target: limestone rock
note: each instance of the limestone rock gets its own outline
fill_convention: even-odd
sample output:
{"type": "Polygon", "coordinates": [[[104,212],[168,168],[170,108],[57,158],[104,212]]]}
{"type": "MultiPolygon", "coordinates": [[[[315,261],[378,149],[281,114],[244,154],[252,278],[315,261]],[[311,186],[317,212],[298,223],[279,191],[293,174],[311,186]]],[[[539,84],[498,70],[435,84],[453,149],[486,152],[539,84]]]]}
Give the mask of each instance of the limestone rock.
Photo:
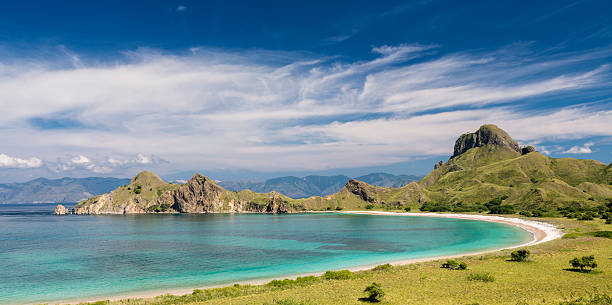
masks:
{"type": "Polygon", "coordinates": [[[492,145],[503,146],[520,153],[521,150],[517,142],[510,137],[505,131],[494,125],[490,124],[482,125],[475,133],[466,133],[460,136],[455,142],[453,158],[463,153],[472,148],[479,147],[486,145],[492,145]]]}
{"type": "Polygon", "coordinates": [[[437,169],[441,167],[444,163],[443,161],[441,161],[437,162],[434,166],[434,169],[437,169]]]}
{"type": "Polygon", "coordinates": [[[371,192],[367,189],[372,187],[371,186],[364,182],[353,179],[350,179],[345,186],[345,189],[354,194],[358,196],[364,201],[369,202],[373,202],[374,198],[370,195],[371,192]]]}
{"type": "Polygon", "coordinates": [[[534,147],[532,146],[526,146],[521,149],[521,154],[524,155],[529,153],[534,152],[536,151],[534,147]]]}
{"type": "Polygon", "coordinates": [[[70,213],[70,211],[64,206],[60,204],[58,205],[57,205],[54,211],[54,214],[57,215],[65,215],[70,213]]]}

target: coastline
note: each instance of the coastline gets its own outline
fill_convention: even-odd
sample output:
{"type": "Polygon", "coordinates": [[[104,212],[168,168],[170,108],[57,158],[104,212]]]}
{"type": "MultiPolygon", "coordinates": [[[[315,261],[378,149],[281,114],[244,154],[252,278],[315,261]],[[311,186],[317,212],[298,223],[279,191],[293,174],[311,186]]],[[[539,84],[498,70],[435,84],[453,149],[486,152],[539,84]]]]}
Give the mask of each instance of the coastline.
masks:
{"type": "MultiPolygon", "coordinates": [[[[307,213],[327,213],[350,214],[396,216],[413,216],[428,217],[449,218],[475,220],[508,224],[518,227],[528,232],[533,236],[532,240],[524,243],[507,247],[489,249],[481,251],[440,256],[399,260],[394,260],[345,268],[353,272],[368,270],[378,265],[386,263],[393,265],[403,265],[461,257],[479,255],[496,252],[502,250],[534,245],[559,238],[563,235],[562,231],[558,229],[553,225],[548,223],[523,219],[488,215],[478,215],[448,213],[444,214],[432,213],[396,212],[373,211],[311,211],[307,213]]],[[[248,285],[260,285],[276,279],[294,279],[301,276],[320,276],[325,272],[312,272],[310,273],[303,273],[279,277],[274,277],[240,281],[224,284],[185,288],[156,289],[148,291],[133,292],[107,296],[108,297],[97,297],[72,299],[50,302],[54,304],[68,304],[94,302],[103,300],[116,301],[128,299],[143,298],[153,298],[160,295],[180,295],[189,294],[195,289],[204,289],[226,287],[233,284],[248,285]]]]}

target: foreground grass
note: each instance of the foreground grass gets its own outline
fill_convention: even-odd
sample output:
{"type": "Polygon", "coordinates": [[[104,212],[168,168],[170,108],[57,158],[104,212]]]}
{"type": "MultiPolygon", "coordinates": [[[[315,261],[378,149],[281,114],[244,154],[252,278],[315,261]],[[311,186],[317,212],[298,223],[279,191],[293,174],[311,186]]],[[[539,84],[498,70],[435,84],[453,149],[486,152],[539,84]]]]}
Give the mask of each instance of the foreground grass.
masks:
{"type": "Polygon", "coordinates": [[[193,294],[178,296],[166,295],[148,299],[135,299],[100,303],[123,304],[268,304],[368,304],[357,299],[365,297],[362,290],[373,282],[379,283],[386,294],[378,304],[551,304],[612,304],[607,295],[612,294],[612,239],[584,233],[604,230],[612,231],[612,225],[605,225],[602,220],[582,221],[563,219],[545,219],[571,233],[569,237],[530,247],[532,255],[529,262],[508,262],[511,250],[507,250],[476,257],[465,257],[458,260],[468,263],[468,271],[440,269],[441,261],[437,261],[393,267],[385,266],[344,276],[305,277],[296,281],[286,280],[274,281],[266,285],[240,285],[197,291],[193,294]],[[567,271],[571,257],[594,254],[599,265],[598,272],[585,273],[567,271]],[[603,299],[593,303],[583,302],[573,303],[563,303],[583,297],[587,300],[598,298],[603,299]],[[485,276],[493,280],[475,279],[485,276]]]}

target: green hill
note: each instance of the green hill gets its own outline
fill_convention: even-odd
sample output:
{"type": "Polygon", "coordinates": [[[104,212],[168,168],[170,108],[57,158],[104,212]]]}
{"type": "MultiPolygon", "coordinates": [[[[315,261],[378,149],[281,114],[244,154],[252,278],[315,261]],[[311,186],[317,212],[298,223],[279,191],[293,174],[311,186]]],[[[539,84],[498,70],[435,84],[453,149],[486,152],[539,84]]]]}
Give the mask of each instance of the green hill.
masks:
{"type": "Polygon", "coordinates": [[[502,214],[515,213],[558,214],[568,210],[586,211],[612,202],[612,167],[598,161],[567,158],[557,159],[544,156],[530,147],[520,147],[506,132],[494,125],[484,125],[475,132],[462,135],[456,141],[453,155],[446,163],[438,163],[433,171],[421,180],[398,188],[376,186],[352,179],[337,193],[324,197],[315,196],[301,199],[293,199],[276,192],[260,193],[244,190],[239,192],[226,190],[207,177],[197,174],[183,186],[166,183],[154,174],[146,171],[139,174],[127,185],[105,194],[85,200],[75,207],[75,214],[179,212],[186,213],[251,212],[262,212],[279,213],[312,210],[373,209],[418,209],[425,211],[484,212],[502,214]]]}

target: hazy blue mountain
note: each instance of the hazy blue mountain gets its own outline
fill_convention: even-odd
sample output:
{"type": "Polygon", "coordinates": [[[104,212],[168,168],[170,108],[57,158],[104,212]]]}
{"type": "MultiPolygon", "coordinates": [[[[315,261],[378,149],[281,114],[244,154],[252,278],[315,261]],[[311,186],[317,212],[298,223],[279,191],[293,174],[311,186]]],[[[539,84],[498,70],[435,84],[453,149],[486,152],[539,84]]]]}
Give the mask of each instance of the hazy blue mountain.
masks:
{"type": "Polygon", "coordinates": [[[129,184],[130,179],[91,177],[89,178],[72,178],[50,179],[40,178],[22,183],[14,183],[0,184],[0,203],[57,203],[76,202],[97,195],[108,192],[122,185],[129,184]]]}
{"type": "MultiPolygon", "coordinates": [[[[324,176],[310,175],[312,176],[301,177],[289,176],[270,179],[263,182],[233,181],[221,181],[217,183],[226,189],[238,191],[248,189],[257,192],[264,193],[272,191],[276,191],[293,198],[304,198],[312,196],[325,196],[333,194],[337,192],[346,184],[350,177],[342,175],[328,176],[324,176]]],[[[409,183],[420,179],[420,177],[411,175],[396,175],[385,173],[373,173],[362,176],[354,178],[374,185],[381,186],[400,187],[409,183]]]]}

